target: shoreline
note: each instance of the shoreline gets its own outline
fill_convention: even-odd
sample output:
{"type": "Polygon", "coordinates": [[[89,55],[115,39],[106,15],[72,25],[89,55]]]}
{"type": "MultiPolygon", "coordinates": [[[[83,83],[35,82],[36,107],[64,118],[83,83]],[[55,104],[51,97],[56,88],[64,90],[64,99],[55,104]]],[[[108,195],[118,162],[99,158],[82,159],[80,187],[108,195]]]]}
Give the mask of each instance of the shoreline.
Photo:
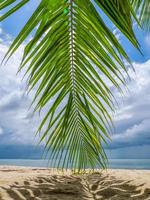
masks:
{"type": "MultiPolygon", "coordinates": [[[[108,169],[134,169],[136,168],[138,170],[150,170],[150,159],[109,159],[108,165],[108,169]]],[[[47,168],[47,167],[52,168],[51,163],[49,163],[47,159],[13,159],[0,159],[0,165],[5,165],[10,166],[8,165],[15,166],[24,166],[28,167],[28,166],[32,167],[36,167],[47,168]]]]}
{"type": "Polygon", "coordinates": [[[50,168],[50,169],[38,167],[7,166],[0,166],[0,199],[3,200],[50,200],[82,200],[86,199],[93,200],[97,199],[108,200],[108,199],[115,200],[146,200],[150,199],[150,170],[124,169],[110,169],[101,171],[96,171],[95,173],[83,174],[75,175],[69,170],[62,172],[62,171],[50,168]]]}

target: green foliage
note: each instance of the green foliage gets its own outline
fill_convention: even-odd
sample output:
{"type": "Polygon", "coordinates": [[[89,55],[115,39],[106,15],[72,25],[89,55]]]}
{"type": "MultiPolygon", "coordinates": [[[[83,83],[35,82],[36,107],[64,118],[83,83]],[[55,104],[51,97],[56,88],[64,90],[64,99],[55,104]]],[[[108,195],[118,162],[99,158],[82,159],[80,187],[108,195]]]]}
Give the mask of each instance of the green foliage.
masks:
{"type": "Polygon", "coordinates": [[[148,0],[132,0],[131,2],[134,9],[138,16],[139,20],[141,24],[145,30],[150,31],[150,1],[148,0]]]}
{"type": "MultiPolygon", "coordinates": [[[[10,57],[26,39],[28,36],[33,34],[32,40],[26,45],[21,65],[19,70],[27,66],[26,74],[29,75],[28,87],[29,91],[36,87],[36,93],[33,101],[36,111],[46,108],[46,113],[39,127],[37,132],[43,133],[39,142],[46,141],[45,147],[50,154],[50,159],[55,160],[54,166],[64,168],[70,168],[80,170],[87,168],[105,168],[107,164],[107,159],[102,144],[107,143],[112,124],[111,116],[109,111],[114,111],[114,98],[110,88],[106,85],[108,79],[114,87],[121,91],[120,83],[126,85],[124,76],[127,72],[123,60],[130,64],[128,56],[120,44],[103,19],[98,9],[104,12],[115,25],[130,41],[137,49],[139,46],[132,29],[133,19],[137,21],[135,11],[139,10],[140,5],[144,6],[144,1],[140,1],[118,0],[97,0],[93,1],[87,0],[41,0],[41,2],[29,20],[14,41],[6,55],[6,59],[10,57]],[[55,102],[51,103],[52,99],[55,102]]],[[[29,0],[23,0],[19,2],[14,0],[0,0],[0,11],[6,7],[11,5],[10,10],[0,17],[1,21],[26,4],[29,0]]],[[[143,16],[145,9],[142,9],[141,16],[143,16]]],[[[142,22],[143,17],[140,18],[142,22]]]]}

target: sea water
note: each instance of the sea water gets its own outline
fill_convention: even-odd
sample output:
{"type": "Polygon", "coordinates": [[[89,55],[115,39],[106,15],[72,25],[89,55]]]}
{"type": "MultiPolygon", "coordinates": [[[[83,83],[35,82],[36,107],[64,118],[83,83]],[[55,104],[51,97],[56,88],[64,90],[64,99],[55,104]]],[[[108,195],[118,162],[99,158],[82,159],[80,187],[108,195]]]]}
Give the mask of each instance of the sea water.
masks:
{"type": "MultiPolygon", "coordinates": [[[[150,159],[109,159],[109,164],[108,168],[117,169],[149,169],[150,171],[150,159]]],[[[11,165],[18,166],[41,167],[52,167],[51,164],[51,162],[47,160],[38,160],[18,159],[0,159],[0,165],[11,165]]]]}

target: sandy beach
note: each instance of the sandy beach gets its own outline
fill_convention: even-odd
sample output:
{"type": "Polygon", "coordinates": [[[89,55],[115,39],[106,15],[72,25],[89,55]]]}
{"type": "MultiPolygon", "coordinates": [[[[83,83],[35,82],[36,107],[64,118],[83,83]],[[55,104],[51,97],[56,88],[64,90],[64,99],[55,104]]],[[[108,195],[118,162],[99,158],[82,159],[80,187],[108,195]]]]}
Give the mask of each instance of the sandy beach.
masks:
{"type": "Polygon", "coordinates": [[[0,166],[0,200],[83,200],[135,200],[150,200],[150,170],[116,170],[98,171],[94,173],[79,175],[72,174],[71,171],[63,172],[52,169],[38,168],[34,168],[7,166],[0,166]]]}

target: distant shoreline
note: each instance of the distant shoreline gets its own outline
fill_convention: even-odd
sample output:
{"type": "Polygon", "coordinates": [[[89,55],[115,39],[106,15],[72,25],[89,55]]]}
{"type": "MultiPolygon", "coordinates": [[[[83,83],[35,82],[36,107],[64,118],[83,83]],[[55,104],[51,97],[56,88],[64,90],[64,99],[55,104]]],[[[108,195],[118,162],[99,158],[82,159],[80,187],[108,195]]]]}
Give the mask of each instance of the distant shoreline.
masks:
{"type": "MultiPolygon", "coordinates": [[[[108,160],[109,162],[108,169],[129,169],[146,170],[150,170],[150,159],[110,159],[108,160]]],[[[6,165],[7,166],[17,166],[32,167],[49,168],[53,168],[53,166],[52,166],[50,161],[48,164],[48,160],[40,159],[42,160],[36,159],[0,159],[0,166],[6,165]]]]}

